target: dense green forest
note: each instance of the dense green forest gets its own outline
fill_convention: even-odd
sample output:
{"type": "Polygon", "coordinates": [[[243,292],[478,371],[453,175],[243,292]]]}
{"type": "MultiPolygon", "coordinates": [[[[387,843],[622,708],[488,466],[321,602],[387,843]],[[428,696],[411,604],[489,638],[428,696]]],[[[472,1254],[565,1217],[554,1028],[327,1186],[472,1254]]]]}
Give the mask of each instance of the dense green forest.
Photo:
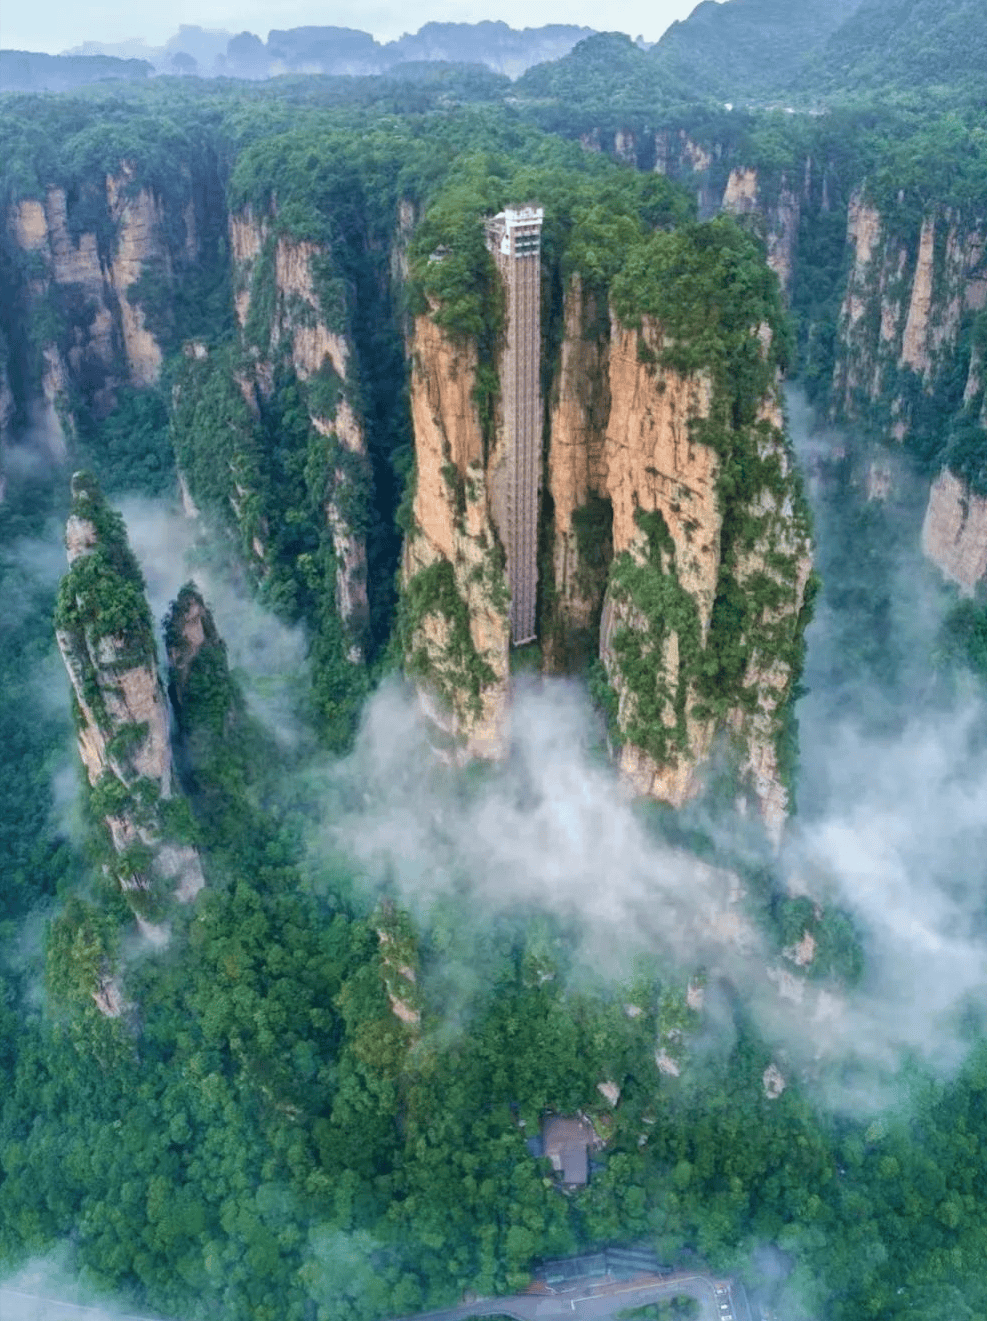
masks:
{"type": "MultiPolygon", "coordinates": [[[[476,217],[522,193],[545,201],[545,334],[558,337],[564,279],[577,270],[633,320],[674,287],[683,332],[698,333],[707,366],[732,378],[742,414],[745,375],[765,370],[730,301],[710,309],[704,278],[778,309],[757,241],[730,220],[698,227],[686,188],[585,151],[572,139],[628,105],[634,125],[704,137],[760,169],[768,191],[809,154],[819,162],[787,334],[775,346],[823,408],[832,371],[849,192],[866,176],[876,197],[971,208],[984,193],[984,115],[959,88],[948,116],[931,115],[906,89],[914,74],[903,37],[898,94],[879,105],[858,99],[818,118],[723,110],[714,78],[693,106],[685,77],[610,34],[506,87],[486,70],[450,67],[401,78],[288,78],[271,87],[160,80],[142,87],[0,102],[1,207],[65,187],[72,233],[94,228],[106,248],[111,220],[93,182],[123,161],[178,214],[192,205],[204,236],[199,264],[144,283],[140,302],[166,350],[159,386],[118,390],[113,411],[101,413],[95,379],[73,399],[72,462],[92,468],[112,505],[127,494],[175,500],[177,461],[226,531],[200,550],[306,643],[288,739],[267,720],[249,671],[237,672],[217,631],[185,669],[174,624],[194,589],[183,587],[164,622],[135,605],[143,636],[163,625],[159,661],[173,696],[175,756],[208,883],[192,910],[172,905],[168,947],[153,953],[135,944],[130,910],[102,872],[92,805],[80,784],[66,680],[53,658],[52,630],[70,469],[32,451],[29,403],[41,345],[21,332],[36,259],[6,243],[0,261],[3,367],[17,402],[0,523],[0,725],[4,755],[0,771],[0,1264],[5,1272],[64,1245],[79,1280],[134,1307],[190,1318],[367,1321],[526,1286],[536,1262],[609,1243],[647,1243],[664,1260],[742,1274],[784,1317],[960,1321],[986,1313],[987,1046],[975,1004],[957,1011],[962,1060],[945,1080],[905,1058],[873,1107],[828,1107],[827,1088],[873,1082],[866,1060],[843,1063],[837,1078],[793,1050],[784,1093],[769,1100],[762,1080],[779,1049],[742,980],[709,979],[720,1018],[707,1032],[683,996],[694,961],[630,947],[619,975],[586,972],[584,924],[547,904],[484,907],[470,890],[471,851],[453,835],[437,858],[451,879],[407,911],[387,859],[355,844],[391,808],[373,783],[374,747],[357,733],[371,691],[394,683],[400,512],[412,471],[403,340],[405,316],[434,297],[450,333],[475,340],[489,367],[502,313],[476,217]],[[254,321],[238,332],[225,213],[247,209],[322,251],[318,306],[353,343],[353,377],[304,381],[270,350],[262,256],[254,274],[254,321]],[[326,443],[310,426],[312,409],[331,412],[344,392],[365,419],[368,461],[348,474],[351,517],[368,535],[371,593],[363,662],[352,662],[333,596],[334,551],[324,523],[326,443]],[[565,1196],[525,1143],[547,1111],[590,1115],[606,1145],[587,1187],[565,1196]],[[85,980],[108,950],[119,962],[128,1009],[116,1019],[98,1013],[85,980]],[[386,283],[401,202],[419,216],[401,298],[386,283]],[[229,519],[223,475],[233,462],[249,473],[256,526],[229,519]],[[253,414],[235,380],[270,356],[276,368],[264,407],[253,414]],[[655,1043],[683,1040],[680,1077],[658,1067],[655,1043]],[[249,564],[251,535],[273,529],[265,572],[249,564]],[[779,1284],[757,1251],[768,1243],[785,1264],[779,1284]],[[597,1090],[603,1080],[622,1089],[615,1108],[597,1090]],[[182,353],[189,339],[209,346],[205,358],[182,353]]],[[[902,547],[892,517],[857,500],[850,460],[836,465],[819,512],[828,609],[839,625],[825,678],[834,715],[883,690],[883,733],[901,723],[900,694],[945,701],[987,681],[987,612],[979,597],[950,608],[926,653],[896,628],[892,583],[902,547]]],[[[742,877],[747,913],[769,952],[814,934],[818,984],[848,994],[867,981],[868,938],[847,913],[786,894],[779,862],[707,816],[650,811],[631,818],[658,858],[684,847],[742,877]]],[[[526,790],[511,774],[416,766],[439,823],[526,790]]],[[[905,457],[921,476],[937,470],[946,446],[933,399],[905,457]]],[[[55,293],[45,305],[43,330],[70,341],[79,309],[55,293]]],[[[120,522],[111,515],[128,585],[139,586],[120,522]]],[[[857,15],[880,38],[876,0],[857,15]]],[[[968,330],[959,380],[980,328],[968,330]]]]}
{"type": "Polygon", "coordinates": [[[943,5],[927,0],[837,0],[827,5],[777,0],[733,0],[727,5],[700,4],[686,20],[672,24],[656,45],[645,51],[620,33],[599,33],[581,42],[563,58],[530,68],[514,84],[524,96],[580,107],[592,103],[603,116],[615,109],[655,111],[674,103],[727,102],[737,105],[831,106],[842,101],[879,102],[914,97],[920,87],[925,98],[941,94],[954,101],[958,94],[977,100],[981,94],[984,43],[987,38],[987,20],[976,0],[951,0],[943,5]]]}

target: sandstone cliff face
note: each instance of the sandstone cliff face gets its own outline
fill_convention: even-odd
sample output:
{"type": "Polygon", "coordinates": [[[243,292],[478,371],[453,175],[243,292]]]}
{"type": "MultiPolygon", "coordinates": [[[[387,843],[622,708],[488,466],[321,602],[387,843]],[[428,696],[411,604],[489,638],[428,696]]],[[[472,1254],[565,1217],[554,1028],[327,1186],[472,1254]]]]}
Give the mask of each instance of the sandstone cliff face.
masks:
{"type": "Polygon", "coordinates": [[[174,278],[170,253],[164,237],[167,222],[163,205],[146,187],[133,192],[133,168],[125,162],[119,174],[106,179],[107,199],[111,218],[116,222],[118,234],[116,248],[109,265],[110,279],[118,300],[124,350],[129,370],[130,384],[140,387],[155,383],[160,373],[162,358],[161,346],[147,328],[144,310],[139,303],[130,302],[130,291],[147,268],[154,263],[170,287],[174,278]]]}
{"type": "MultiPolygon", "coordinates": [[[[838,318],[830,410],[836,420],[865,419],[877,448],[866,463],[866,498],[883,501],[893,494],[892,468],[879,452],[880,440],[902,442],[918,427],[924,428],[923,445],[935,444],[922,396],[941,400],[935,406],[942,443],[953,429],[987,431],[987,410],[980,350],[975,340],[961,406],[950,383],[969,321],[987,306],[987,227],[982,216],[938,205],[919,219],[904,213],[904,199],[883,215],[860,187],[850,196],[847,214],[848,263],[838,318]]],[[[807,159],[800,188],[787,175],[782,178],[774,203],[766,207],[755,170],[738,167],[731,172],[722,200],[722,209],[757,218],[766,239],[769,260],[787,294],[794,279],[801,214],[809,208],[829,209],[825,171],[819,179],[813,162],[807,159]]],[[[944,471],[930,492],[923,536],[924,553],[950,578],[969,590],[983,573],[979,499],[962,476],[944,471]]],[[[945,446],[946,463],[954,462],[953,445],[945,446]]]]}
{"type": "MultiPolygon", "coordinates": [[[[794,673],[811,560],[809,528],[783,427],[776,388],[767,393],[752,423],[730,438],[725,459],[713,442],[711,428],[729,428],[709,373],[682,374],[662,364],[667,345],[662,325],[646,316],[638,330],[623,325],[574,277],[566,293],[562,339],[549,406],[545,525],[551,548],[551,583],[543,582],[540,633],[545,668],[564,673],[598,652],[613,691],[620,769],[636,792],[680,805],[697,792],[715,741],[729,742],[740,781],[776,839],[788,809],[778,747],[794,673]],[[726,641],[716,602],[733,591],[745,601],[743,631],[726,641]],[[703,676],[723,666],[726,648],[733,648],[731,687],[712,690],[703,676]]],[[[413,342],[412,404],[417,470],[412,531],[406,543],[403,577],[406,658],[431,716],[441,719],[463,757],[503,754],[509,689],[507,587],[498,550],[499,436],[486,450],[473,397],[476,355],[451,343],[427,315],[417,321],[413,342]]]]}
{"type": "Polygon", "coordinates": [[[792,185],[787,175],[782,175],[777,196],[772,204],[768,204],[761,198],[761,187],[757,171],[749,167],[739,167],[731,170],[721,203],[721,210],[733,215],[757,217],[763,229],[769,267],[775,272],[786,300],[791,299],[798,234],[803,200],[811,184],[808,162],[806,176],[801,190],[792,185]]]}
{"type": "Polygon", "coordinates": [[[551,407],[551,458],[546,476],[554,513],[553,569],[556,604],[553,618],[542,628],[546,667],[562,672],[568,665],[567,644],[586,636],[588,655],[596,653],[598,624],[606,582],[606,571],[613,553],[612,511],[592,501],[607,494],[604,439],[610,410],[610,339],[584,333],[584,325],[594,325],[601,311],[592,295],[584,295],[580,279],[574,276],[566,297],[559,367],[551,407]]]}
{"type": "MultiPolygon", "coordinates": [[[[661,578],[677,576],[678,587],[666,603],[668,615],[685,606],[681,624],[706,640],[717,583],[721,518],[716,495],[717,457],[708,447],[693,443],[690,424],[709,415],[711,387],[706,377],[682,378],[674,373],[649,371],[638,351],[638,335],[652,357],[663,349],[661,328],[646,320],[639,333],[614,325],[611,334],[611,385],[613,405],[605,436],[607,485],[614,511],[614,552],[645,572],[650,564],[661,578]],[[639,515],[658,515],[655,546],[639,515]]],[[[600,632],[600,654],[618,698],[617,726],[630,734],[619,755],[621,771],[637,792],[680,806],[698,790],[697,770],[709,754],[715,721],[695,718],[682,688],[684,630],[672,628],[655,637],[652,621],[641,606],[642,592],[610,582],[600,632]],[[645,669],[644,689],[628,681],[632,661],[645,669]],[[650,752],[640,744],[645,725],[655,725],[650,752]],[[621,644],[634,643],[634,655],[627,654],[621,644]],[[661,752],[655,756],[654,742],[661,742],[661,752]]]]}
{"type": "Polygon", "coordinates": [[[229,217],[230,242],[235,265],[236,310],[241,329],[247,329],[253,299],[262,292],[270,269],[274,308],[263,330],[273,355],[283,343],[298,374],[303,380],[313,376],[328,363],[339,377],[345,381],[349,347],[341,332],[328,326],[329,310],[323,309],[316,293],[312,266],[313,260],[326,255],[318,245],[304,240],[293,240],[284,234],[274,235],[272,217],[256,215],[250,207],[229,217]]]}
{"type": "Polygon", "coordinates": [[[509,592],[494,514],[499,461],[496,450],[487,458],[475,399],[476,359],[474,350],[453,344],[428,315],[417,317],[412,337],[411,409],[415,440],[416,480],[411,529],[406,539],[402,568],[403,609],[402,636],[408,669],[417,682],[422,703],[434,722],[450,736],[450,756],[495,759],[504,754],[508,690],[509,592]]]}
{"type": "Polygon", "coordinates": [[[181,238],[175,241],[164,201],[137,179],[134,165],[125,161],[98,184],[88,184],[88,209],[102,210],[106,218],[106,234],[76,228],[64,187],[49,186],[43,199],[24,199],[12,206],[7,217],[8,238],[22,253],[35,255],[19,295],[28,319],[40,319],[48,307],[57,306],[60,325],[41,345],[42,375],[35,384],[48,412],[49,425],[64,431],[73,428],[68,406],[69,391],[78,391],[98,413],[110,411],[118,385],[146,386],[157,381],[162,363],[162,347],[148,327],[137,284],[149,272],[168,289],[173,285],[176,261],[193,261],[198,251],[194,208],[190,203],[183,209],[181,238]]]}
{"type": "Polygon", "coordinates": [[[947,208],[938,208],[925,216],[918,227],[893,215],[885,217],[858,190],[849,203],[847,239],[852,259],[839,319],[832,409],[838,417],[855,417],[876,404],[891,438],[903,440],[911,425],[910,404],[904,383],[909,372],[918,377],[925,393],[931,393],[952,364],[965,314],[983,309],[987,296],[986,231],[980,219],[963,217],[947,208]]]}
{"type": "Polygon", "coordinates": [[[366,540],[346,515],[353,483],[351,461],[366,465],[367,452],[363,425],[347,395],[351,380],[351,346],[343,330],[345,293],[340,281],[328,275],[318,279],[319,268],[329,266],[326,252],[315,243],[274,233],[274,216],[258,215],[249,207],[229,218],[230,247],[233,257],[236,312],[244,341],[255,350],[255,370],[240,383],[249,403],[253,390],[269,396],[277,367],[287,362],[307,389],[305,398],[313,428],[326,439],[327,492],[324,508],[336,555],[336,609],[352,635],[350,659],[357,662],[362,658],[361,638],[368,621],[366,540]],[[266,313],[257,311],[262,301],[266,313]]]}
{"type": "Polygon", "coordinates": [[[661,325],[645,317],[639,331],[612,321],[608,343],[580,340],[582,290],[574,281],[568,292],[557,401],[552,411],[548,474],[554,505],[553,535],[558,617],[565,628],[584,628],[591,606],[577,588],[587,578],[580,560],[594,545],[572,532],[591,497],[611,509],[612,563],[600,622],[599,651],[617,699],[616,723],[623,740],[618,762],[635,791],[679,806],[697,792],[714,739],[728,729],[736,746],[740,778],[758,804],[770,833],[778,837],[788,805],[776,754],[783,709],[791,685],[794,659],[791,651],[811,569],[810,542],[775,396],[765,400],[751,438],[750,468],[763,476],[753,486],[742,516],[750,530],[744,545],[732,550],[731,576],[753,603],[744,640],[745,660],[735,700],[725,708],[703,695],[699,678],[716,637],[711,638],[715,600],[723,589],[725,513],[722,462],[714,447],[702,442],[697,424],[708,418],[714,403],[712,381],[703,372],[687,377],[660,365],[665,343],[661,325]],[[593,371],[603,371],[606,383],[587,389],[593,371]]]}
{"type": "Polygon", "coordinates": [[[668,175],[678,175],[685,172],[702,173],[709,169],[713,161],[713,152],[691,138],[685,129],[675,130],[660,130],[655,135],[655,157],[654,168],[656,172],[668,175]]]}
{"type": "Polygon", "coordinates": [[[660,512],[674,544],[678,576],[683,589],[696,601],[702,638],[707,634],[715,594],[720,518],[716,489],[718,462],[711,448],[695,443],[690,424],[709,415],[712,391],[707,376],[682,377],[673,371],[649,368],[664,348],[662,328],[646,317],[640,331],[626,329],[614,320],[611,330],[610,377],[611,407],[604,440],[607,492],[614,508],[613,531],[614,555],[629,551],[641,539],[637,513],[660,512]]]}
{"type": "Polygon", "coordinates": [[[931,489],[922,531],[922,549],[926,557],[935,564],[946,577],[961,587],[965,593],[971,593],[987,572],[987,499],[972,492],[962,479],[944,468],[931,489]]]}
{"type": "MultiPolygon", "coordinates": [[[[839,319],[831,409],[839,419],[864,417],[887,441],[902,442],[919,427],[922,444],[939,444],[947,464],[958,462],[957,474],[944,467],[930,491],[922,534],[923,553],[950,579],[969,592],[982,577],[987,559],[987,529],[984,500],[970,489],[949,437],[951,430],[987,432],[982,352],[974,341],[961,403],[953,398],[952,378],[966,325],[987,304],[987,229],[982,219],[937,206],[917,222],[882,214],[859,192],[851,199],[848,218],[848,243],[852,260],[839,319]],[[936,435],[929,436],[929,408],[922,396],[934,403],[936,435]]],[[[887,466],[878,460],[870,465],[868,498],[888,498],[892,484],[887,466]]]]}
{"type": "Polygon", "coordinates": [[[139,893],[166,886],[183,902],[192,899],[204,883],[198,857],[193,847],[168,838],[162,807],[173,795],[168,706],[156,665],[153,636],[139,573],[130,554],[120,520],[107,507],[91,480],[78,473],[73,480],[73,511],[66,526],[66,547],[70,569],[60,588],[56,637],[72,685],[80,753],[94,797],[94,808],[105,823],[120,862],[115,872],[123,888],[136,893],[133,901],[140,911],[139,893]]]}

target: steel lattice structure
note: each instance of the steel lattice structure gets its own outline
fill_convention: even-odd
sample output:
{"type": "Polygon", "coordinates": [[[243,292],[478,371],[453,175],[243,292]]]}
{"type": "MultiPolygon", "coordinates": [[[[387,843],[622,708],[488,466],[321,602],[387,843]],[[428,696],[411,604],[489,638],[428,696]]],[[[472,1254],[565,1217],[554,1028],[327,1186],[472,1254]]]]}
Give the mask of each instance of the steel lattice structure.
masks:
{"type": "Polygon", "coordinates": [[[515,646],[534,640],[536,631],[538,501],[541,464],[542,405],[540,389],[540,241],[544,210],[532,204],[505,210],[486,223],[487,244],[504,279],[507,293],[507,331],[499,369],[507,453],[506,541],[507,566],[511,593],[511,638],[515,646]]]}

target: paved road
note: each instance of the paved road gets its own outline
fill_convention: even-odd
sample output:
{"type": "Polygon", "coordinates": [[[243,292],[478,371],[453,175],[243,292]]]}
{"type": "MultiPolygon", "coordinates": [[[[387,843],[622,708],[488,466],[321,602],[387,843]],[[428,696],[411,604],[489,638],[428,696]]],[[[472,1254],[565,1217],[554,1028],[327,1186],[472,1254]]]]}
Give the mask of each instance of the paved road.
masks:
{"type": "MultiPolygon", "coordinates": [[[[721,1310],[727,1296],[725,1288],[704,1276],[681,1275],[644,1279],[630,1283],[615,1283],[592,1279],[571,1282],[552,1293],[524,1294],[485,1300],[440,1311],[403,1318],[397,1321],[465,1321],[469,1318],[500,1315],[514,1318],[518,1321],[550,1321],[554,1318],[573,1318],[577,1321],[597,1321],[615,1316],[619,1312],[683,1294],[696,1298],[701,1308],[700,1321],[733,1321],[733,1312],[721,1310]]],[[[11,1288],[0,1288],[0,1321],[153,1321],[146,1317],[138,1317],[65,1302],[11,1288]]]]}
{"type": "Polygon", "coordinates": [[[653,1277],[629,1283],[607,1283],[598,1279],[569,1282],[565,1288],[551,1293],[527,1294],[496,1298],[412,1317],[401,1318],[397,1321],[466,1321],[471,1317],[507,1316],[519,1321],[550,1321],[554,1318],[574,1318],[578,1321],[594,1321],[615,1316],[619,1312],[684,1294],[695,1298],[701,1306],[700,1321],[732,1321],[733,1312],[720,1310],[727,1297],[726,1288],[700,1275],[681,1275],[670,1277],[653,1277]]]}

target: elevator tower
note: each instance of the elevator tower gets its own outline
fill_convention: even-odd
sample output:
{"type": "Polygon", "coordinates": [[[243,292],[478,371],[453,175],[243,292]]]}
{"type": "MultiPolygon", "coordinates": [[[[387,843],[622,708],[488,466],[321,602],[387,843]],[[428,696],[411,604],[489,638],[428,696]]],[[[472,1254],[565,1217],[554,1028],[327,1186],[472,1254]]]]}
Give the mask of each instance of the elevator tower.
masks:
{"type": "Polygon", "coordinates": [[[511,640],[515,646],[534,640],[536,631],[538,499],[541,465],[542,406],[540,390],[540,241],[544,210],[535,204],[507,208],[486,223],[486,242],[504,281],[507,297],[507,326],[499,373],[505,430],[507,465],[506,502],[506,556],[511,595],[511,640]]]}

